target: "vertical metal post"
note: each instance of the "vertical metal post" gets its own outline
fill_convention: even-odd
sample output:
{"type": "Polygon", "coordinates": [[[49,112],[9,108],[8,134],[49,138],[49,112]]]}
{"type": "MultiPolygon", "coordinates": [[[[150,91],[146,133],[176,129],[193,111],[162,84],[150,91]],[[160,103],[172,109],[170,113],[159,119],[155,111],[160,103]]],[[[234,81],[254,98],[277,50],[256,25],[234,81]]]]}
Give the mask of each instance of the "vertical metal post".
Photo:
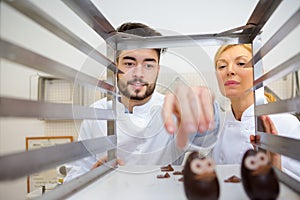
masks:
{"type": "MultiPolygon", "coordinates": [[[[255,127],[255,132],[261,131],[259,132],[264,132],[263,124],[262,123],[261,119],[257,116],[256,111],[256,106],[264,104],[264,88],[262,87],[260,88],[255,90],[254,93],[254,103],[255,127]]],[[[254,80],[255,80],[264,74],[263,66],[263,62],[264,61],[260,60],[254,65],[253,76],[254,80]]],[[[253,40],[252,47],[252,53],[257,52],[257,51],[262,45],[261,36],[259,35],[253,40]]],[[[261,84],[263,84],[262,82],[261,84]]]]}
{"type": "MultiPolygon", "coordinates": [[[[116,62],[116,43],[112,42],[108,42],[108,39],[107,42],[107,49],[106,47],[107,53],[107,57],[113,61],[116,62]]],[[[108,69],[107,70],[107,82],[115,86],[115,90],[116,94],[118,93],[117,84],[117,74],[114,72],[108,69]]],[[[107,135],[117,135],[116,120],[107,120],[107,135]]],[[[112,101],[112,109],[114,113],[114,116],[117,116],[117,108],[116,103],[117,105],[117,100],[118,96],[110,93],[107,93],[107,103],[110,101],[112,101]]],[[[116,154],[117,148],[110,150],[107,153],[108,160],[111,160],[116,158],[116,154]]]]}

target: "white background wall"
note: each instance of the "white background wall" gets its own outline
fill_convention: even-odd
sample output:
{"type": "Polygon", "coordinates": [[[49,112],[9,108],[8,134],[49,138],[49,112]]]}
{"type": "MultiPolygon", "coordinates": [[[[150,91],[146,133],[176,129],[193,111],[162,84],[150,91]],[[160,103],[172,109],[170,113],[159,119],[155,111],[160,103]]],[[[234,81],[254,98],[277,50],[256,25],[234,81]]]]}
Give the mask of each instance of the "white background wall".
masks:
{"type": "MultiPolygon", "coordinates": [[[[145,23],[159,30],[165,34],[193,34],[216,33],[243,25],[247,22],[257,1],[224,0],[191,0],[187,1],[171,0],[154,0],[150,1],[130,0],[126,1],[106,0],[92,0],[115,28],[126,21],[145,23]]],[[[87,60],[86,56],[32,21],[5,4],[1,3],[1,38],[10,41],[79,70],[87,70],[87,60]]],[[[29,99],[37,99],[37,77],[42,73],[1,59],[0,74],[0,95],[5,96],[29,99]]],[[[211,81],[214,75],[211,59],[217,47],[208,47],[203,49],[198,46],[193,48],[181,49],[170,49],[170,53],[162,60],[162,64],[173,70],[178,74],[183,72],[183,64],[185,71],[188,67],[191,73],[195,71],[193,64],[202,71],[197,75],[212,88],[217,88],[211,81]]],[[[25,138],[29,136],[45,136],[45,126],[43,121],[31,119],[0,118],[0,155],[25,150],[25,138]]],[[[95,48],[103,48],[103,40],[85,24],[69,9],[60,0],[31,0],[38,6],[51,16],[59,21],[95,48]]],[[[264,61],[267,70],[277,65],[287,58],[295,54],[300,48],[296,45],[300,43],[299,27],[286,39],[285,44],[280,44],[264,61]]],[[[264,30],[262,37],[265,42],[287,18],[298,9],[300,4],[300,0],[287,0],[282,2],[278,12],[272,18],[264,30]]],[[[26,194],[26,179],[22,178],[17,181],[0,183],[0,199],[23,199],[26,194]]],[[[89,66],[93,64],[93,61],[88,60],[89,66]]]]}

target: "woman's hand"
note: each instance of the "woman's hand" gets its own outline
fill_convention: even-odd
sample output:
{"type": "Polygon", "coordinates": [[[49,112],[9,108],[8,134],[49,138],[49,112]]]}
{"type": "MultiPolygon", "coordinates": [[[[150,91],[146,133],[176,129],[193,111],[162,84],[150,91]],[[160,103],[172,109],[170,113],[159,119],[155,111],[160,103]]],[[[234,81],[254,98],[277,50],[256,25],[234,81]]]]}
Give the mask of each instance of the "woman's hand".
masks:
{"type": "MultiPolygon", "coordinates": [[[[276,135],[278,134],[277,130],[273,122],[269,116],[265,115],[261,116],[261,118],[264,128],[264,132],[276,135]]],[[[281,169],[281,156],[278,154],[270,152],[268,152],[268,157],[270,158],[272,165],[280,169],[281,169]]],[[[260,138],[258,134],[257,136],[251,135],[250,137],[250,141],[251,143],[256,142],[258,143],[260,140],[260,138]]]]}

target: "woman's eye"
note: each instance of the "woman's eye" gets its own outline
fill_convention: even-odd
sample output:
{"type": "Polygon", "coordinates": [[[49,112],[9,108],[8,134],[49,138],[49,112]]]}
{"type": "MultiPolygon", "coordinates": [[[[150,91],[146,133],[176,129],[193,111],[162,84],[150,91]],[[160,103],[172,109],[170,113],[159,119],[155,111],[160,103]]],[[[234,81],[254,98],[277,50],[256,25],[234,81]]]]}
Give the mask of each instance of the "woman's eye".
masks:
{"type": "Polygon", "coordinates": [[[242,62],[240,62],[239,61],[238,66],[240,66],[244,67],[246,63],[242,62]]]}
{"type": "Polygon", "coordinates": [[[218,69],[223,69],[227,66],[223,65],[218,66],[218,69]]]}

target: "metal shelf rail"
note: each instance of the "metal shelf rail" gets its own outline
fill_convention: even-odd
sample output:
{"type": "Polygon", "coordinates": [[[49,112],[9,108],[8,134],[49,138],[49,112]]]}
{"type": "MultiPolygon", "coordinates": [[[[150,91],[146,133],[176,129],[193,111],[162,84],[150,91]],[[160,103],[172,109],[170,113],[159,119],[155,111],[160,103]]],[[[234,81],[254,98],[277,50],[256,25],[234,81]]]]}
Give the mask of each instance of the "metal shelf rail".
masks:
{"type": "MultiPolygon", "coordinates": [[[[125,34],[118,34],[97,8],[88,0],[63,0],[65,4],[107,42],[108,57],[103,55],[85,42],[62,25],[30,2],[25,0],[21,1],[1,0],[1,4],[7,4],[85,54],[92,58],[100,64],[107,67],[107,81],[101,81],[63,64],[5,40],[1,39],[0,43],[1,51],[1,58],[18,63],[30,68],[42,71],[67,80],[73,81],[80,76],[79,83],[87,87],[92,86],[108,92],[108,96],[115,104],[116,98],[116,73],[121,73],[114,64],[115,52],[119,50],[138,48],[144,48],[181,47],[193,45],[220,45],[234,43],[252,43],[257,51],[253,58],[255,79],[253,89],[256,93],[258,89],[262,89],[268,83],[300,69],[300,55],[298,54],[265,74],[262,73],[262,67],[259,61],[269,52],[300,23],[300,9],[262,46],[257,45],[256,41],[265,24],[280,4],[282,0],[260,0],[248,21],[245,25],[224,32],[213,34],[203,34],[183,36],[166,36],[142,38],[125,34]],[[191,39],[196,42],[191,43],[191,39]]],[[[55,119],[74,119],[72,113],[75,109],[79,109],[81,114],[77,119],[109,119],[109,132],[107,137],[78,142],[24,152],[0,156],[0,181],[13,180],[61,164],[88,156],[94,153],[109,151],[109,159],[111,163],[115,161],[115,149],[117,141],[116,133],[116,107],[110,110],[92,109],[88,107],[35,101],[5,97],[0,97],[0,117],[15,117],[55,119]],[[90,151],[86,150],[83,143],[89,143],[91,147],[90,151]],[[54,152],[65,152],[63,154],[54,152]]],[[[293,139],[265,133],[257,126],[256,134],[261,136],[261,144],[255,144],[264,149],[300,160],[300,141],[293,139]]],[[[45,194],[42,199],[59,199],[66,198],[114,168],[109,168],[104,165],[88,173],[45,194]]],[[[300,111],[300,101],[299,96],[291,99],[264,105],[257,98],[255,104],[255,115],[258,123],[258,117],[263,114],[300,111]]],[[[300,194],[300,184],[283,172],[278,171],[280,180],[300,194]]]]}

